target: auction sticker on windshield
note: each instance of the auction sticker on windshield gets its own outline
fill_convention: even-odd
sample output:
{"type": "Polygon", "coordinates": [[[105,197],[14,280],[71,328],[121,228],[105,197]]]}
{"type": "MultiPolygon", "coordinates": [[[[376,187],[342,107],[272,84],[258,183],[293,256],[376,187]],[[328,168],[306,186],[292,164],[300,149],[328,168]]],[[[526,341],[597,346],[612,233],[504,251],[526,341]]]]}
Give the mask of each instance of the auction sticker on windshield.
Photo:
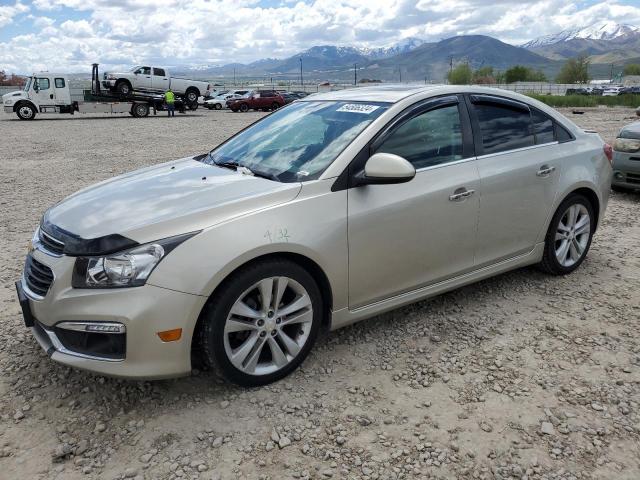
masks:
{"type": "Polygon", "coordinates": [[[380,107],[376,105],[360,104],[346,104],[336,110],[336,112],[351,112],[356,113],[369,114],[378,109],[380,107]]]}

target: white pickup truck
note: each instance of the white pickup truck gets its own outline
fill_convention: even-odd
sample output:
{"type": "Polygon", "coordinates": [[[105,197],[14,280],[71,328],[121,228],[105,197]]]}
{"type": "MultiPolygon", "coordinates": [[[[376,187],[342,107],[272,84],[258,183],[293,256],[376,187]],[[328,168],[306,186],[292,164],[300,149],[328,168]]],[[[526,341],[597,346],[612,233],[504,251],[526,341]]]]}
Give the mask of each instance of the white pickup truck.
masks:
{"type": "Polygon", "coordinates": [[[172,77],[171,77],[168,70],[164,67],[146,66],[137,66],[126,72],[105,72],[103,77],[102,86],[125,97],[134,92],[163,93],[170,89],[177,95],[184,97],[185,101],[189,105],[197,105],[197,100],[199,96],[207,96],[212,87],[208,82],[172,77]]]}

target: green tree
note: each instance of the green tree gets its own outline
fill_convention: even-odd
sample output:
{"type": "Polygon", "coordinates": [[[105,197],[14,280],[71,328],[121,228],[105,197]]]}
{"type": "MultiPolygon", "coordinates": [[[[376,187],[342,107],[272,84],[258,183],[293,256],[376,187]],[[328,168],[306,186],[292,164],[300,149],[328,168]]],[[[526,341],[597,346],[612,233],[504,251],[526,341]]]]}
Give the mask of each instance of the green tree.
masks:
{"type": "Polygon", "coordinates": [[[527,67],[520,65],[516,65],[506,70],[505,77],[506,83],[514,83],[520,81],[526,81],[529,74],[529,70],[527,67]]]}
{"type": "Polygon", "coordinates": [[[590,80],[588,70],[590,63],[586,56],[581,56],[579,57],[570,59],[566,61],[556,79],[557,83],[565,84],[586,83],[590,80]]]}
{"type": "Polygon", "coordinates": [[[627,76],[632,76],[630,75],[636,76],[640,76],[640,64],[629,64],[624,67],[624,75],[627,76]]]}
{"type": "Polygon", "coordinates": [[[495,84],[496,82],[495,76],[493,67],[489,66],[485,66],[474,71],[472,77],[472,82],[475,84],[495,84]]]}
{"type": "Polygon", "coordinates": [[[448,82],[455,85],[463,85],[470,84],[472,80],[472,70],[467,63],[459,65],[449,72],[447,76],[448,82]]]}
{"type": "Polygon", "coordinates": [[[528,67],[520,65],[516,65],[506,70],[504,77],[506,83],[525,82],[546,82],[547,79],[544,73],[540,70],[534,70],[528,67]]]}

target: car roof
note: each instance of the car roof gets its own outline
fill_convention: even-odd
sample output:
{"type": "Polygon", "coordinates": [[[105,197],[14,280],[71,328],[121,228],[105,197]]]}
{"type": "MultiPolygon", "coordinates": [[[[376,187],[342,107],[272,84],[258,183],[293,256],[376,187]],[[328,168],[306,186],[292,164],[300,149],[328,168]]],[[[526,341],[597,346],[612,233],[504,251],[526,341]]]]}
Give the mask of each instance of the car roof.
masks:
{"type": "Polygon", "coordinates": [[[343,101],[397,103],[409,97],[415,96],[421,98],[441,95],[466,93],[487,94],[497,95],[514,99],[520,101],[525,101],[530,104],[537,104],[536,100],[508,90],[474,85],[397,85],[389,84],[366,87],[354,87],[349,89],[313,94],[298,101],[343,101]]]}

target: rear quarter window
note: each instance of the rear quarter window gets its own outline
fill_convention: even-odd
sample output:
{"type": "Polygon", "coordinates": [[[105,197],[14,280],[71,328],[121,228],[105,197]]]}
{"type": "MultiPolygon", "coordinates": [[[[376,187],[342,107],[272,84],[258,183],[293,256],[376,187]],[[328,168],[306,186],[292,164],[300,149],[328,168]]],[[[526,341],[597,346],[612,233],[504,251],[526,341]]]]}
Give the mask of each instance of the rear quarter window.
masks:
{"type": "Polygon", "coordinates": [[[555,132],[554,121],[549,116],[537,109],[531,107],[532,120],[536,143],[538,145],[550,143],[554,142],[556,138],[555,132]]]}

